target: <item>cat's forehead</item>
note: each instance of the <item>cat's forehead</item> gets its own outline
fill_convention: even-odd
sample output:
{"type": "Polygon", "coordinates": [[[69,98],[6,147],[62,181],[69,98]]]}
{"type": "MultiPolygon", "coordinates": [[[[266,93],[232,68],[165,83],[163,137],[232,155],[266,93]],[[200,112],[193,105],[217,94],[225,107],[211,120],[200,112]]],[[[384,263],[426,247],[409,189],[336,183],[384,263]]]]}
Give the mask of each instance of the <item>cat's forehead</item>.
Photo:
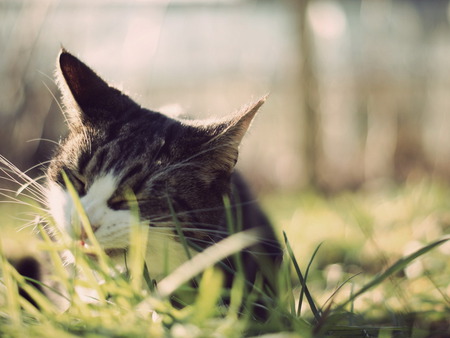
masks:
{"type": "Polygon", "coordinates": [[[98,202],[106,202],[111,196],[117,188],[118,184],[118,178],[112,173],[108,173],[96,177],[92,184],[89,188],[86,194],[83,198],[83,201],[92,204],[97,201],[98,202]]]}
{"type": "Polygon", "coordinates": [[[90,181],[93,177],[113,172],[119,175],[126,175],[131,170],[136,173],[150,170],[159,164],[167,164],[181,157],[175,155],[186,152],[181,150],[182,144],[189,141],[179,140],[183,132],[174,125],[167,123],[159,123],[158,125],[133,122],[129,122],[123,124],[117,123],[103,126],[99,129],[88,128],[74,132],[62,147],[57,161],[61,163],[60,167],[69,167],[84,175],[88,176],[90,181]]]}
{"type": "MultiPolygon", "coordinates": [[[[112,150],[116,147],[121,147],[125,154],[130,150],[136,147],[144,151],[144,148],[154,148],[154,146],[164,142],[169,136],[182,135],[178,131],[169,135],[167,131],[177,127],[170,119],[166,118],[152,119],[144,112],[136,114],[126,119],[112,119],[103,123],[92,125],[88,124],[80,126],[79,128],[70,132],[68,139],[82,139],[85,146],[83,150],[93,153],[103,146],[107,146],[112,150]]],[[[76,146],[80,146],[79,142],[76,146]]]]}
{"type": "Polygon", "coordinates": [[[112,118],[108,122],[97,125],[96,129],[106,133],[109,138],[116,138],[125,137],[131,140],[135,139],[148,141],[181,137],[189,129],[194,128],[185,124],[180,121],[156,112],[141,108],[139,111],[135,111],[131,113],[124,114],[122,119],[112,118]]]}

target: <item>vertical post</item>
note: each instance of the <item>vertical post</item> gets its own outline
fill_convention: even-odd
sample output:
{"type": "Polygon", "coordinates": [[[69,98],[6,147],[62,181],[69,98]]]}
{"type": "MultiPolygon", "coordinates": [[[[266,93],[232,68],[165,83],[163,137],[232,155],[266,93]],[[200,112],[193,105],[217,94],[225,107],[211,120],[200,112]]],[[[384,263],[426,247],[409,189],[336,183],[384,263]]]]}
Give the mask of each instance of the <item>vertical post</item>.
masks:
{"type": "Polygon", "coordinates": [[[302,71],[301,72],[300,87],[303,97],[304,123],[303,134],[304,156],[306,176],[309,185],[313,187],[319,187],[318,167],[320,152],[320,127],[319,104],[319,93],[317,80],[314,68],[314,57],[312,37],[307,17],[307,11],[310,0],[301,0],[297,2],[299,8],[300,50],[302,71]]]}

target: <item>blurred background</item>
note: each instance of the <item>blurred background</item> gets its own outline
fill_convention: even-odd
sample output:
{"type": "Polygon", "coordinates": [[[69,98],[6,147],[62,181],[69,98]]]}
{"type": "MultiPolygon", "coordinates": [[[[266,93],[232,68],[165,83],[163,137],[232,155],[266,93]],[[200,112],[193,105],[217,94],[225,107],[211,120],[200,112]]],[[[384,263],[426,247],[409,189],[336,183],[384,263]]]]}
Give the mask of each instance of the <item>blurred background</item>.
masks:
{"type": "Polygon", "coordinates": [[[259,191],[294,190],[307,186],[330,192],[405,180],[426,175],[450,178],[450,59],[449,2],[445,0],[410,1],[366,0],[317,1],[273,0],[134,0],[63,0],[0,0],[0,153],[24,170],[48,159],[54,146],[49,140],[57,140],[67,131],[58,104],[59,94],[53,76],[59,48],[63,46],[86,62],[104,78],[123,89],[144,106],[173,113],[182,112],[194,117],[223,116],[268,92],[270,96],[243,144],[239,165],[259,191]]]}
{"type": "MultiPolygon", "coordinates": [[[[48,160],[57,141],[67,132],[58,102],[60,94],[54,80],[57,54],[62,46],[81,58],[106,80],[124,90],[145,107],[174,114],[181,113],[200,118],[224,116],[262,95],[271,93],[243,143],[238,165],[258,193],[280,236],[285,231],[302,266],[306,265],[318,244],[325,241],[316,258],[310,277],[310,287],[320,304],[352,294],[353,290],[400,258],[450,232],[450,26],[450,5],[448,0],[309,0],[33,0],[0,0],[0,153],[24,171],[48,160]],[[336,286],[361,272],[365,273],[347,282],[335,297],[336,286]]],[[[400,274],[356,303],[358,309],[364,303],[370,316],[404,309],[408,313],[416,311],[436,311],[448,325],[450,297],[449,269],[450,243],[411,265],[400,274]]],[[[31,241],[16,239],[18,229],[30,224],[30,217],[6,203],[0,211],[0,224],[10,224],[9,246],[23,253],[31,241]]],[[[40,176],[40,169],[31,170],[31,176],[40,176]]],[[[0,187],[8,182],[2,177],[0,187]]]]}

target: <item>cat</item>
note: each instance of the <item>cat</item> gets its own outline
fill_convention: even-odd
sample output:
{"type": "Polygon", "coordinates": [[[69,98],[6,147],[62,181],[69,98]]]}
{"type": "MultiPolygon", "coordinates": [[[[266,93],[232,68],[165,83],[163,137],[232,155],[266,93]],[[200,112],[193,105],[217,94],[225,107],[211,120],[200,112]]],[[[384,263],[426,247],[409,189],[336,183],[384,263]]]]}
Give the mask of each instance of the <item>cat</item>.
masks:
{"type": "MultiPolygon", "coordinates": [[[[124,263],[129,243],[132,214],[130,210],[130,191],[137,202],[141,226],[148,227],[148,240],[145,261],[150,276],[157,282],[188,259],[175,226],[177,221],[193,255],[231,235],[223,199],[229,198],[234,223],[242,225],[242,230],[258,228],[260,241],[241,253],[245,277],[250,286],[259,275],[264,287],[276,292],[276,273],[282,257],[282,249],[267,217],[255,201],[244,179],[234,168],[237,161],[239,145],[258,110],[265,101],[265,96],[226,118],[206,121],[173,118],[157,112],[143,108],[122,92],[108,84],[83,62],[63,48],[58,57],[57,82],[62,92],[62,100],[69,131],[52,158],[47,169],[46,197],[49,210],[58,231],[48,230],[52,238],[58,241],[58,233],[67,233],[84,247],[92,244],[83,228],[75,228],[77,211],[67,186],[70,181],[88,218],[96,239],[105,253],[119,263],[124,263]]],[[[237,268],[231,259],[226,259],[217,265],[224,271],[226,287],[231,286],[237,268]]]]}

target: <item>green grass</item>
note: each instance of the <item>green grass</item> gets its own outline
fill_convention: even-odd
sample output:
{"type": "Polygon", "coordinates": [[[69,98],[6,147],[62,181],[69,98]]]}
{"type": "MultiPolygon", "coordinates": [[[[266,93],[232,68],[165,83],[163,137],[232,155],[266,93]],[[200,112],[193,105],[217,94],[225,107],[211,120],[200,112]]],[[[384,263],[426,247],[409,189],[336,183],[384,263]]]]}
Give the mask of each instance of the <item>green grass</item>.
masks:
{"type": "MultiPolygon", "coordinates": [[[[326,198],[314,192],[272,195],[264,197],[262,201],[277,228],[281,241],[286,237],[285,267],[278,277],[283,287],[277,307],[272,309],[273,317],[267,323],[255,323],[247,313],[240,314],[243,289],[243,281],[238,277],[231,291],[231,304],[228,308],[220,304],[223,277],[219,271],[209,268],[199,278],[199,290],[192,290],[183,283],[190,266],[180,275],[174,273],[161,282],[163,291],[151,291],[142,269],[142,247],[136,245],[131,256],[129,274],[118,273],[108,258],[103,256],[95,263],[80,250],[76,250],[77,266],[84,276],[84,280],[75,279],[73,273],[62,268],[58,253],[62,248],[44,238],[38,241],[28,228],[17,232],[26,222],[21,215],[29,211],[26,207],[3,204],[0,208],[2,236],[0,311],[0,331],[2,336],[65,337],[79,336],[102,337],[156,337],[160,336],[189,337],[234,337],[283,332],[294,336],[401,337],[424,337],[433,332],[443,335],[448,329],[450,314],[450,243],[445,241],[450,231],[450,187],[425,180],[400,187],[373,191],[349,192],[326,198]],[[52,278],[62,283],[68,291],[66,296],[71,305],[63,312],[38,294],[34,296],[43,309],[39,312],[17,293],[17,286],[28,287],[4,257],[23,255],[23,247],[33,254],[39,251],[49,252],[56,267],[52,278]],[[175,288],[179,294],[187,294],[193,301],[182,309],[175,308],[170,301],[170,295],[175,288]],[[97,295],[89,301],[80,298],[75,289],[87,286],[94,289],[97,295]]],[[[229,241],[237,250],[246,242],[237,236],[229,241]]],[[[145,237],[137,228],[131,233],[137,243],[146,244],[136,239],[145,237]]],[[[207,256],[220,256],[220,251],[214,249],[207,256]]],[[[68,241],[63,246],[73,249],[73,244],[68,241]]]]}
{"type": "MultiPolygon", "coordinates": [[[[347,323],[351,325],[369,325],[404,326],[427,330],[436,325],[447,325],[450,317],[450,242],[442,243],[419,257],[411,257],[411,261],[401,260],[415,251],[449,237],[450,229],[450,188],[443,183],[426,180],[398,187],[374,191],[347,192],[326,198],[312,192],[269,196],[263,200],[265,207],[271,211],[273,222],[285,231],[291,242],[293,253],[304,269],[315,248],[322,243],[311,268],[307,283],[319,306],[328,305],[333,309],[346,302],[360,290],[371,283],[375,284],[373,288],[366,289],[345,308],[353,313],[347,323]],[[386,271],[392,273],[385,280],[376,280],[386,271]],[[393,264],[398,271],[390,270],[393,264]]],[[[310,316],[309,309],[305,307],[303,315],[310,316]]]]}

